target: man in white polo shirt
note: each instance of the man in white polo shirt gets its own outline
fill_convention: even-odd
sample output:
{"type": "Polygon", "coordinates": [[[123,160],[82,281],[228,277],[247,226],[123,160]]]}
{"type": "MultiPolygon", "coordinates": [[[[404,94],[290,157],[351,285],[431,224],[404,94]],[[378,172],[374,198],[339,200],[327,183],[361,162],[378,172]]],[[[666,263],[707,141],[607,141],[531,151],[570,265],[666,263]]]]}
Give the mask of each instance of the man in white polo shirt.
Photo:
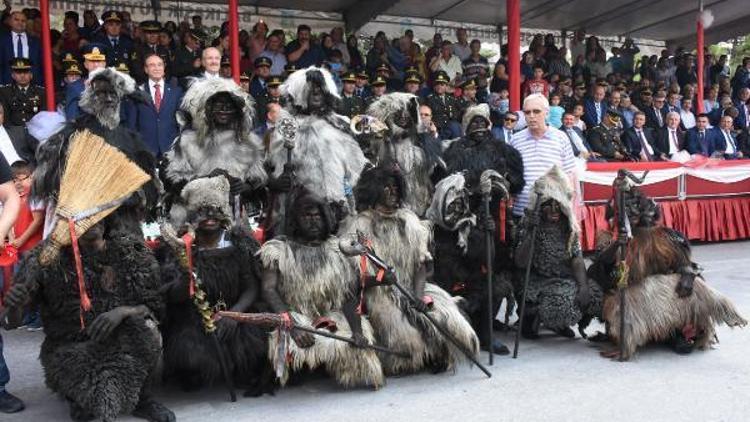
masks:
{"type": "Polygon", "coordinates": [[[512,214],[517,217],[522,217],[528,204],[530,191],[538,178],[546,174],[551,167],[557,163],[568,175],[572,175],[575,169],[575,160],[570,143],[565,133],[546,124],[546,118],[549,111],[549,102],[542,94],[531,94],[524,99],[523,108],[527,128],[514,134],[509,144],[520,152],[523,162],[525,185],[523,190],[516,198],[512,214]]]}

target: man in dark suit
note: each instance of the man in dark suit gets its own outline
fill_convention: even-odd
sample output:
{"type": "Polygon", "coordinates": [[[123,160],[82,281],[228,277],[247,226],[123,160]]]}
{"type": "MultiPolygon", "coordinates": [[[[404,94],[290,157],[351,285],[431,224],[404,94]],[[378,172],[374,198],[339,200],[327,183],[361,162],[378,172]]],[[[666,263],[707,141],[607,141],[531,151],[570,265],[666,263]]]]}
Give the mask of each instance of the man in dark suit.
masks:
{"type": "Polygon", "coordinates": [[[494,127],[492,131],[495,139],[506,143],[510,143],[513,132],[518,119],[517,115],[512,112],[506,112],[503,118],[503,122],[502,126],[498,127],[494,127]]]}
{"type": "Polygon", "coordinates": [[[745,87],[740,90],[737,101],[733,105],[738,109],[739,113],[737,117],[734,121],[735,128],[739,130],[747,128],[750,126],[750,105],[747,104],[750,100],[750,88],[745,87]]]}
{"type": "Polygon", "coordinates": [[[134,42],[130,37],[121,33],[122,25],[122,18],[120,13],[114,11],[104,12],[102,18],[104,25],[104,31],[94,38],[93,42],[102,45],[104,49],[103,52],[107,58],[107,67],[115,67],[124,62],[129,68],[132,64],[134,48],[134,42]]]}
{"type": "Polygon", "coordinates": [[[605,87],[601,85],[596,85],[593,90],[592,96],[584,100],[584,112],[583,119],[587,128],[591,129],[601,124],[607,110],[606,102],[604,102],[605,94],[605,87]]]}
{"type": "Polygon", "coordinates": [[[709,123],[708,114],[702,113],[696,117],[696,126],[687,131],[686,136],[686,149],[691,155],[696,154],[702,155],[708,157],[712,157],[716,151],[724,151],[720,148],[723,144],[723,140],[718,132],[708,128],[709,123]]]}
{"type": "Polygon", "coordinates": [[[660,155],[659,160],[668,161],[676,154],[680,153],[686,149],[685,133],[680,128],[680,117],[678,113],[667,113],[665,126],[656,131],[656,142],[655,149],[660,155]]]}
{"type": "Polygon", "coordinates": [[[738,151],[741,153],[741,158],[745,158],[750,157],[750,129],[747,128],[742,130],[736,135],[738,151]]]}
{"type": "Polygon", "coordinates": [[[44,84],[41,66],[42,65],[41,44],[40,40],[26,32],[27,18],[20,10],[12,13],[9,19],[10,23],[11,31],[4,33],[0,36],[0,64],[2,64],[2,71],[0,71],[0,84],[8,84],[12,82],[10,66],[7,65],[14,59],[19,58],[30,59],[31,69],[34,83],[41,86],[44,84]]]}
{"type": "MultiPolygon", "coordinates": [[[[745,146],[741,141],[740,136],[737,136],[733,128],[733,120],[731,116],[727,115],[722,118],[719,126],[714,128],[713,130],[720,138],[716,145],[716,150],[726,159],[741,159],[747,157],[747,152],[743,150],[745,146]]],[[[747,128],[739,132],[743,133],[747,134],[747,128]]]]}
{"type": "Polygon", "coordinates": [[[562,119],[563,125],[559,128],[568,136],[574,156],[583,160],[590,161],[605,161],[598,152],[593,151],[582,130],[575,125],[576,121],[575,115],[571,112],[565,112],[562,119]]]}
{"type": "Polygon", "coordinates": [[[185,44],[179,47],[176,51],[172,75],[180,79],[198,75],[201,70],[201,42],[205,35],[199,30],[195,29],[191,29],[184,37],[185,44]]]}
{"type": "Polygon", "coordinates": [[[664,107],[665,103],[665,96],[661,91],[654,96],[652,105],[643,110],[646,116],[646,126],[651,128],[657,130],[665,126],[667,112],[666,112],[664,107]]]}
{"type": "Polygon", "coordinates": [[[150,54],[145,59],[145,67],[144,72],[147,76],[147,81],[139,87],[148,100],[137,105],[137,116],[134,123],[134,129],[138,131],[155,156],[160,159],[163,154],[169,150],[178,133],[178,128],[176,116],[183,94],[182,89],[175,83],[165,80],[165,65],[163,59],[158,54],[150,54]]]}
{"type": "Polygon", "coordinates": [[[646,120],[645,113],[639,111],[634,114],[633,122],[633,126],[627,129],[623,133],[623,140],[631,158],[641,161],[654,161],[659,159],[661,153],[656,146],[656,140],[653,129],[645,126],[646,120]]]}

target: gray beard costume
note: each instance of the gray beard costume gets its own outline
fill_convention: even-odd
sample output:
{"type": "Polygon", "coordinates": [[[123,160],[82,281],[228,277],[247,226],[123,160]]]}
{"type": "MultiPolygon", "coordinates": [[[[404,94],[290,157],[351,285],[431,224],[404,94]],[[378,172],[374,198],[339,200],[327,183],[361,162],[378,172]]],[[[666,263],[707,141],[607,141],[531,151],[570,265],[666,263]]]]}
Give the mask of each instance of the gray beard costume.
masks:
{"type": "MultiPolygon", "coordinates": [[[[464,360],[463,355],[445,339],[425,317],[410,307],[406,298],[392,286],[378,286],[366,290],[365,297],[370,322],[373,326],[378,343],[389,348],[410,353],[408,359],[386,355],[380,357],[387,375],[391,375],[418,372],[430,364],[442,366],[448,369],[454,369],[458,363],[464,360]]],[[[415,275],[421,266],[432,259],[429,249],[431,238],[431,223],[421,220],[410,210],[402,207],[389,216],[370,209],[366,210],[346,221],[342,233],[363,232],[371,242],[374,252],[396,269],[399,281],[405,288],[413,291],[415,275]]],[[[449,294],[436,285],[428,282],[423,292],[434,300],[430,314],[457,339],[465,349],[477,353],[479,348],[479,341],[474,331],[449,294]]],[[[367,270],[374,276],[377,271],[370,265],[367,270]]]]}
{"type": "MultiPolygon", "coordinates": [[[[337,237],[332,236],[318,246],[309,246],[281,237],[265,242],[259,253],[264,269],[277,271],[279,278],[277,291],[288,307],[295,310],[291,314],[295,320],[306,326],[313,326],[315,321],[322,317],[333,320],[337,328],[336,335],[351,337],[352,333],[346,318],[341,310],[346,300],[355,294],[358,277],[357,264],[354,258],[344,256],[339,249],[337,237]]],[[[302,349],[293,341],[289,342],[288,350],[291,358],[287,363],[287,369],[281,380],[282,384],[286,382],[290,371],[298,371],[306,367],[312,370],[323,366],[343,387],[365,386],[382,387],[385,383],[382,367],[377,355],[372,349],[357,349],[346,343],[317,335],[314,346],[302,349]]],[[[275,368],[278,360],[276,349],[278,343],[278,331],[273,331],[269,343],[269,355],[275,368]]],[[[361,318],[362,332],[371,344],[375,342],[372,328],[365,318],[361,318]]]]}

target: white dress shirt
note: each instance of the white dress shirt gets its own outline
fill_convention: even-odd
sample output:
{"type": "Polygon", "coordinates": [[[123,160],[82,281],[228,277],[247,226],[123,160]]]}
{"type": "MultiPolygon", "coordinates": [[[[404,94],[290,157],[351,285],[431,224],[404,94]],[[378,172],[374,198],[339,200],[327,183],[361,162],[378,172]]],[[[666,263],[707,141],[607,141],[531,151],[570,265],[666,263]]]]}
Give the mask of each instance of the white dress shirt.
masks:
{"type": "Polygon", "coordinates": [[[155,102],[155,85],[158,83],[160,87],[161,99],[164,100],[165,92],[165,85],[163,80],[158,81],[154,81],[150,79],[149,79],[148,83],[149,85],[149,89],[152,100],[155,102]]]}
{"type": "Polygon", "coordinates": [[[647,139],[646,139],[642,129],[634,128],[638,137],[642,144],[642,146],[645,146],[647,153],[652,156],[654,155],[654,151],[652,147],[649,143],[647,139]]]}
{"type": "Polygon", "coordinates": [[[29,58],[29,50],[28,37],[26,33],[21,33],[11,32],[12,40],[13,50],[15,54],[14,57],[18,57],[29,58]],[[20,55],[17,50],[18,38],[20,35],[21,39],[23,50],[20,55]]]}
{"type": "Polygon", "coordinates": [[[678,137],[677,139],[676,129],[674,129],[668,128],[669,134],[669,155],[675,154],[675,153],[679,152],[678,137]]]}
{"type": "Polygon", "coordinates": [[[723,135],[725,140],[726,146],[724,153],[730,155],[735,153],[736,151],[734,145],[734,141],[731,137],[731,135],[727,130],[723,129],[721,129],[721,131],[723,135]]]}

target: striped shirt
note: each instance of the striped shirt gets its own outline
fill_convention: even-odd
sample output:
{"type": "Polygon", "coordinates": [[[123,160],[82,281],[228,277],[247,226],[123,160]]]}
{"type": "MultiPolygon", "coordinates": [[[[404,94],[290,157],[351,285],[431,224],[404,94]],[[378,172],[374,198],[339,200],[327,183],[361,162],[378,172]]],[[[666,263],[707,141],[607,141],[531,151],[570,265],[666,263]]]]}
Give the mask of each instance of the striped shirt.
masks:
{"type": "Polygon", "coordinates": [[[513,215],[522,216],[529,202],[529,195],[536,180],[547,173],[555,164],[559,165],[565,173],[572,173],[575,168],[575,160],[569,140],[564,132],[549,126],[541,139],[535,139],[528,128],[513,134],[510,145],[518,150],[523,160],[525,185],[523,191],[518,195],[514,204],[513,215]]]}

